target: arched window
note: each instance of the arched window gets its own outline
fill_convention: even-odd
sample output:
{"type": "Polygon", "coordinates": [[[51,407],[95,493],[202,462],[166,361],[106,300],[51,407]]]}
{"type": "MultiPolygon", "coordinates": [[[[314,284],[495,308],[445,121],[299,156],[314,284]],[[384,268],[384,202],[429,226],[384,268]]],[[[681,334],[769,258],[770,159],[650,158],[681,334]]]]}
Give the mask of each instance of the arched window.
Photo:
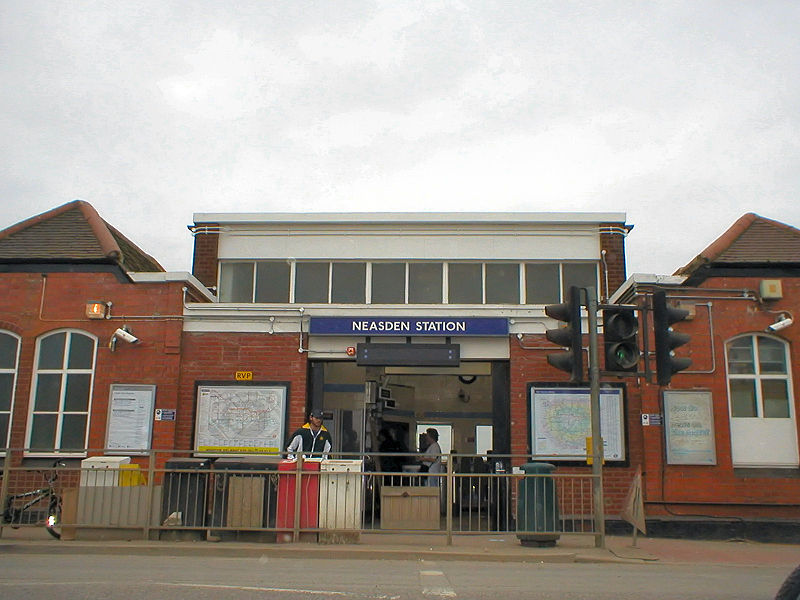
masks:
{"type": "Polygon", "coordinates": [[[758,333],[736,337],[726,344],[726,363],[728,380],[731,442],[731,458],[734,466],[745,467],[797,467],[799,458],[796,426],[794,418],[789,346],[783,339],[758,333]]]}
{"type": "Polygon", "coordinates": [[[786,343],[782,340],[762,335],[749,335],[735,339],[727,344],[727,354],[731,415],[733,417],[784,418],[790,417],[788,360],[786,343]]]}
{"type": "Polygon", "coordinates": [[[96,349],[96,338],[79,331],[62,330],[48,334],[38,340],[36,354],[27,445],[31,452],[39,453],[51,450],[67,452],[84,452],[86,448],[91,394],[93,383],[96,349]]]}
{"type": "MultiPolygon", "coordinates": [[[[10,421],[14,405],[14,394],[16,386],[20,340],[18,336],[6,331],[0,331],[0,448],[7,448],[10,443],[10,421]]],[[[5,455],[4,451],[0,449],[0,455],[5,455]]]]}

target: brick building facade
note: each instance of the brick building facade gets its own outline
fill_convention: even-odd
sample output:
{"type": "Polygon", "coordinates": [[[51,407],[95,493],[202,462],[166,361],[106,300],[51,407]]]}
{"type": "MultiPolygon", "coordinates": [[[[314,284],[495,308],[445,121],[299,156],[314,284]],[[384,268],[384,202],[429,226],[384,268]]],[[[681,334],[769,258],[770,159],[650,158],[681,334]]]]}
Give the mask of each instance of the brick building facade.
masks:
{"type": "Polygon", "coordinates": [[[646,512],[651,521],[719,518],[797,520],[800,494],[797,453],[798,377],[794,372],[797,325],[771,331],[771,325],[793,319],[800,279],[800,231],[748,214],[674,277],[626,277],[624,239],[630,228],[622,214],[473,214],[195,215],[193,275],[169,273],[97,215],[87,203],[74,202],[0,232],[0,340],[14,348],[14,360],[0,365],[6,413],[10,454],[16,463],[57,455],[79,458],[108,444],[108,408],[112,385],[155,385],[155,407],[174,412],[175,420],[153,422],[151,448],[208,454],[284,448],[289,432],[303,423],[311,407],[324,409],[339,453],[374,450],[376,427],[391,426],[413,450],[419,426],[436,426],[447,433],[448,452],[515,454],[515,466],[529,458],[553,461],[561,472],[589,473],[584,458],[550,444],[544,456],[537,451],[536,394],[575,388],[568,401],[577,403],[588,393],[585,382],[568,386],[568,376],[548,365],[547,355],[557,350],[543,335],[555,322],[544,315],[544,305],[563,301],[568,285],[597,289],[600,303],[636,306],[643,357],[637,373],[601,375],[603,389],[618,390],[620,421],[614,425],[621,456],[608,458],[604,468],[606,515],[614,520],[622,510],[635,472],[641,467],[646,512]],[[200,391],[205,387],[224,395],[252,391],[282,402],[284,413],[273,415],[283,437],[268,443],[254,435],[227,448],[202,428],[200,391]],[[692,314],[675,327],[691,335],[691,342],[676,350],[693,361],[664,387],[655,384],[652,331],[652,297],[661,290],[692,314]],[[73,371],[66,362],[57,370],[63,381],[89,379],[85,402],[65,388],[47,388],[42,341],[63,333],[63,355],[74,339],[91,347],[91,366],[73,371]],[[365,407],[365,397],[381,393],[393,399],[392,408],[375,413],[365,407]],[[125,325],[141,342],[132,345],[114,338],[114,332],[125,325]],[[103,319],[87,317],[87,303],[102,302],[103,319]],[[437,352],[458,347],[459,361],[449,363],[437,352]],[[384,362],[369,363],[364,351],[386,352],[384,362]],[[81,438],[80,418],[86,422],[82,446],[64,446],[81,438]],[[697,420],[680,420],[683,410],[697,411],[697,420]],[[405,363],[408,346],[419,355],[405,363]]]}
{"type": "MultiPolygon", "coordinates": [[[[108,445],[109,400],[113,385],[155,386],[155,409],[177,409],[181,363],[183,306],[185,301],[206,302],[213,297],[191,275],[166,274],[161,266],[99,217],[95,210],[85,202],[75,201],[23,222],[0,233],[0,335],[3,345],[1,416],[7,417],[9,426],[0,428],[0,439],[13,463],[53,456],[54,450],[65,459],[99,453],[108,445]],[[114,334],[123,327],[138,341],[130,344],[114,334]]],[[[175,421],[155,421],[148,442],[154,449],[173,449],[176,443],[175,421]]]]}

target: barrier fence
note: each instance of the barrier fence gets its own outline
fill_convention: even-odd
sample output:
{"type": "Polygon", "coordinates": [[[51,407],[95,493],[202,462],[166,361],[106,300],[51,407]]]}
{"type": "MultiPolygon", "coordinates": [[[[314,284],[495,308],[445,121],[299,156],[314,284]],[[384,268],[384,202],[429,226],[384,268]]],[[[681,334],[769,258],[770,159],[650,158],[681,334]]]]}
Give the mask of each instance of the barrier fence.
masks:
{"type": "Polygon", "coordinates": [[[138,537],[145,539],[202,539],[276,542],[299,541],[342,542],[357,541],[361,533],[406,534],[415,532],[444,535],[451,544],[453,535],[516,534],[524,544],[553,545],[561,533],[593,535],[597,545],[604,545],[602,528],[597,527],[593,510],[593,475],[589,473],[559,473],[548,463],[531,463],[528,456],[451,454],[442,455],[443,473],[424,473],[417,464],[403,464],[400,471],[381,470],[380,465],[411,463],[415,454],[346,454],[324,459],[287,460],[275,455],[229,456],[210,458],[160,451],[120,456],[91,451],[89,459],[62,457],[13,459],[24,454],[12,449],[3,464],[0,496],[3,500],[3,527],[29,527],[44,524],[52,505],[49,490],[59,499],[62,539],[138,537]]]}

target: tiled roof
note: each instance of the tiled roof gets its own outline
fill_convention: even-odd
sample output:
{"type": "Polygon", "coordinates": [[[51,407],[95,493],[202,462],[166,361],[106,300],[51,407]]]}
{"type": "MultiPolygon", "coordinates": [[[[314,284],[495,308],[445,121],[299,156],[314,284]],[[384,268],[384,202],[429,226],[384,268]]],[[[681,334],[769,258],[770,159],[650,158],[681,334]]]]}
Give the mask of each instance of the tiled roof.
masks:
{"type": "Polygon", "coordinates": [[[76,200],[16,224],[0,232],[0,263],[34,263],[67,264],[77,263],[114,264],[129,272],[143,272],[164,271],[160,264],[102,219],[89,203],[80,200],[76,200]]]}
{"type": "Polygon", "coordinates": [[[691,276],[701,268],[710,266],[729,267],[737,266],[748,267],[770,265],[787,265],[796,266],[800,265],[800,230],[785,224],[749,212],[736,221],[729,229],[684,267],[676,271],[675,275],[691,276]]]}

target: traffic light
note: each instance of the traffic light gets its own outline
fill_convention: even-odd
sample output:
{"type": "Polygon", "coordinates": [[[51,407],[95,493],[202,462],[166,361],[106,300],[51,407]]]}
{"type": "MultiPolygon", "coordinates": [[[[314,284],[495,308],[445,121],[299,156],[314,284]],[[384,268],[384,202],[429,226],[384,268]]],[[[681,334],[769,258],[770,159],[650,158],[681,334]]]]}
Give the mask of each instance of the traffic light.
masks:
{"type": "Polygon", "coordinates": [[[685,369],[691,365],[691,359],[684,357],[676,357],[673,352],[674,349],[689,342],[690,335],[673,331],[671,325],[685,319],[690,313],[686,310],[667,306],[665,291],[656,291],[653,295],[653,313],[656,361],[657,383],[662,386],[668,385],[673,374],[685,369]]]}
{"type": "Polygon", "coordinates": [[[554,319],[567,323],[565,327],[546,330],[546,338],[550,341],[567,349],[566,351],[548,354],[547,358],[548,364],[571,374],[570,380],[576,383],[582,380],[583,372],[580,288],[571,285],[568,292],[568,301],[564,303],[545,306],[545,314],[554,319]]]}
{"type": "Polygon", "coordinates": [[[605,358],[605,370],[611,372],[637,372],[640,358],[640,352],[638,342],[638,319],[633,308],[609,308],[603,310],[603,327],[605,358]]]}

